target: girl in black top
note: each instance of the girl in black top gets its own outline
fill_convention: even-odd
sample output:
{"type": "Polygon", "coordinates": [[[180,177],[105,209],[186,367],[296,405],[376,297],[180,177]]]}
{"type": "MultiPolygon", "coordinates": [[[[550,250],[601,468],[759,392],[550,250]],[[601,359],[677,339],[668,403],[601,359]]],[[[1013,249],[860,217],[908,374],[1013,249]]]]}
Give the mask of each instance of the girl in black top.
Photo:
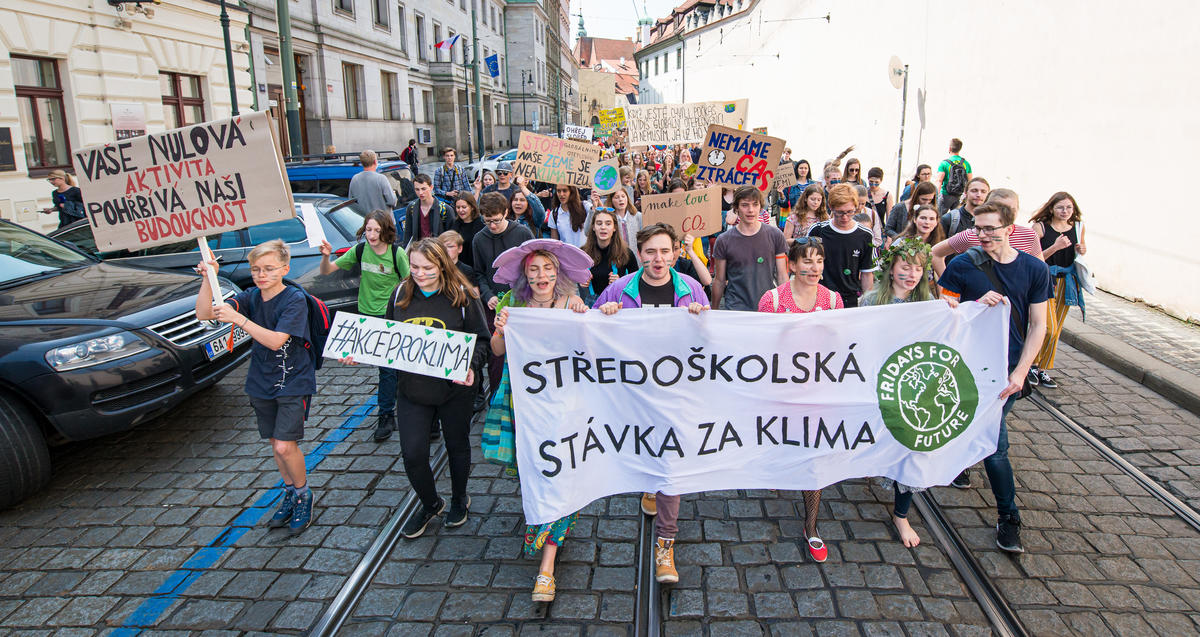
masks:
{"type": "Polygon", "coordinates": [[[1053,293],[1048,303],[1049,311],[1046,337],[1029,373],[1029,382],[1050,389],[1056,388],[1057,384],[1047,372],[1054,367],[1057,346],[1069,306],[1076,305],[1083,309],[1082,293],[1079,281],[1075,275],[1075,258],[1086,254],[1086,246],[1080,210],[1074,198],[1068,192],[1056,192],[1031,218],[1034,231],[1040,239],[1043,258],[1050,271],[1053,293]]]}
{"type": "Polygon", "coordinates": [[[594,264],[591,268],[592,277],[583,299],[590,306],[606,287],[621,277],[637,270],[638,266],[635,254],[630,248],[621,233],[617,231],[618,221],[615,211],[611,208],[596,208],[582,249],[592,260],[594,264]]]}
{"type": "MultiPolygon", "coordinates": [[[[450,229],[461,235],[464,245],[469,248],[472,244],[475,234],[482,230],[484,226],[475,197],[468,193],[460,193],[455,201],[455,218],[450,224],[450,229]]],[[[459,256],[462,262],[474,269],[473,255],[471,249],[466,249],[459,256]]]]}
{"type": "Polygon", "coordinates": [[[424,507],[401,528],[404,537],[413,538],[421,535],[429,521],[445,509],[445,501],[437,495],[433,473],[429,464],[430,432],[436,421],[440,421],[448,456],[452,490],[450,508],[443,523],[449,528],[465,523],[470,503],[467,487],[471,464],[471,445],[468,437],[475,398],[490,336],[481,304],[471,285],[452,262],[443,245],[436,238],[424,238],[409,247],[410,275],[394,290],[386,315],[388,319],[472,334],[470,369],[465,381],[454,381],[399,371],[396,413],[406,475],[424,507]]]}
{"type": "Polygon", "coordinates": [[[74,177],[62,170],[52,170],[46,179],[56,188],[51,192],[52,207],[41,211],[47,214],[57,211],[59,219],[58,229],[84,218],[84,207],[80,189],[76,186],[74,177]]]}

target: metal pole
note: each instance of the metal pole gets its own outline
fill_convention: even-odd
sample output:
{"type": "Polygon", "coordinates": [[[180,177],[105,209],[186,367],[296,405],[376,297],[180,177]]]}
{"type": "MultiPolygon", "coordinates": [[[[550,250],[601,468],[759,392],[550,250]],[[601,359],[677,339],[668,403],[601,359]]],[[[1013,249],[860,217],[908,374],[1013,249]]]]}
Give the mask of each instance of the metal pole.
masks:
{"type": "MultiPolygon", "coordinates": [[[[474,153],[471,133],[470,128],[470,109],[471,109],[469,80],[467,60],[468,57],[467,46],[464,42],[464,53],[463,57],[464,71],[464,91],[468,116],[468,121],[466,133],[468,144],[468,160],[474,162],[473,153],[474,153]]],[[[452,62],[453,64],[453,51],[451,51],[452,62]]],[[[482,147],[480,155],[482,156],[482,147]]]]}
{"type": "Polygon", "coordinates": [[[900,128],[900,141],[898,153],[898,158],[896,180],[896,200],[899,201],[901,191],[902,177],[901,173],[905,122],[906,118],[907,87],[908,75],[908,65],[906,64],[903,71],[904,75],[902,93],[902,110],[900,128]]]}
{"type": "Polygon", "coordinates": [[[555,107],[559,139],[563,138],[563,128],[561,106],[561,78],[557,73],[555,79],[555,107]]]}
{"type": "Polygon", "coordinates": [[[298,99],[295,64],[290,27],[289,0],[276,0],[276,6],[280,47],[280,62],[283,74],[284,92],[286,107],[286,115],[290,152],[291,156],[298,156],[302,154],[302,142],[300,134],[299,104],[298,99]]]}
{"type": "Polygon", "coordinates": [[[528,129],[526,101],[526,71],[522,69],[522,87],[521,91],[522,95],[522,111],[523,129],[528,129]]]}
{"type": "Polygon", "coordinates": [[[472,65],[475,95],[476,135],[479,141],[480,149],[480,157],[482,160],[484,145],[482,104],[479,71],[479,49],[477,33],[476,11],[473,6],[472,15],[473,61],[472,65]]]}
{"type": "Polygon", "coordinates": [[[227,75],[229,86],[231,105],[231,111],[233,116],[240,115],[239,110],[237,96],[237,91],[234,73],[233,60],[230,31],[230,19],[227,11],[226,0],[221,0],[220,5],[220,22],[223,34],[227,75]]]}

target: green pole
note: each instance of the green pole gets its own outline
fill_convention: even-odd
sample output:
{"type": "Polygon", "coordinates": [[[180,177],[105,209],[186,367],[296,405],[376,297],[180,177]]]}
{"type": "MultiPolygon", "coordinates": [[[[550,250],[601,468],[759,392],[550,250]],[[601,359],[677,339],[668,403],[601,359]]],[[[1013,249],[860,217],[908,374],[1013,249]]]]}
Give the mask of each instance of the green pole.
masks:
{"type": "Polygon", "coordinates": [[[220,14],[219,18],[223,34],[224,45],[231,104],[231,111],[233,116],[240,115],[239,111],[237,97],[237,91],[234,73],[231,41],[230,32],[230,20],[226,6],[226,0],[221,0],[220,5],[220,14]]]}
{"type": "Polygon", "coordinates": [[[289,0],[277,0],[276,5],[280,47],[280,62],[283,74],[284,92],[286,104],[286,116],[290,151],[290,155],[297,156],[302,155],[302,145],[300,133],[299,107],[295,66],[290,25],[289,0]]]}
{"type": "Polygon", "coordinates": [[[473,6],[472,13],[473,64],[472,62],[475,97],[476,133],[481,160],[484,154],[483,120],[479,68],[479,47],[477,33],[476,12],[473,6]]]}

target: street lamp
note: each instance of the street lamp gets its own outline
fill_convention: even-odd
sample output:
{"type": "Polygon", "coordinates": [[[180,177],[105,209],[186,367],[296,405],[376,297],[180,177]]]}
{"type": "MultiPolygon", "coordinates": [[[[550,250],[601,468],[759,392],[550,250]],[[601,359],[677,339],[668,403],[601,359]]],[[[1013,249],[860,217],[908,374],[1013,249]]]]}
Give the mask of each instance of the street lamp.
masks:
{"type": "Polygon", "coordinates": [[[534,82],[532,71],[526,70],[522,70],[522,85],[521,89],[522,97],[522,109],[523,129],[528,129],[526,102],[526,85],[535,83],[534,82]]]}

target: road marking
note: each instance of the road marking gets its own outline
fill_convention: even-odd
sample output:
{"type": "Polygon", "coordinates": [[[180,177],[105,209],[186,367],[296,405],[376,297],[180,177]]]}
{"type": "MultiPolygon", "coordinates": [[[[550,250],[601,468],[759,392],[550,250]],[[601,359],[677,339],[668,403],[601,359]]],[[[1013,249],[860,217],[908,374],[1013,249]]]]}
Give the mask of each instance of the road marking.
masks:
{"type": "MultiPolygon", "coordinates": [[[[153,627],[162,614],[229,549],[247,532],[256,527],[266,514],[271,513],[283,494],[281,480],[251,506],[240,514],[208,545],[201,548],[178,568],[150,597],[141,603],[119,628],[110,634],[116,637],[133,637],[147,628],[153,627]]],[[[356,429],[360,426],[376,405],[376,397],[373,393],[368,399],[358,405],[340,426],[332,431],[313,451],[306,455],[306,470],[311,472],[342,442],[356,429]]]]}

